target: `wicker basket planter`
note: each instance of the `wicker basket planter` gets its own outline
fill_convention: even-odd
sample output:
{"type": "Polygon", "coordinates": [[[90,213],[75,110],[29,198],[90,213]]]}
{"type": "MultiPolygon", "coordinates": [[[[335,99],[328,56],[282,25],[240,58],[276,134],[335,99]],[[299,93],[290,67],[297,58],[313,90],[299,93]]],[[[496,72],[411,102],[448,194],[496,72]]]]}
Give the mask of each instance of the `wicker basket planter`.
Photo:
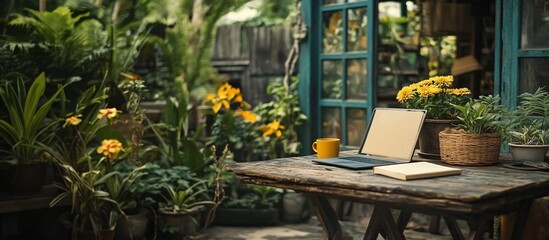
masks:
{"type": "Polygon", "coordinates": [[[451,129],[447,129],[439,132],[440,144],[440,149],[441,161],[449,164],[467,166],[482,166],[495,164],[498,161],[500,150],[501,137],[499,133],[469,134],[462,131],[451,129]]]}

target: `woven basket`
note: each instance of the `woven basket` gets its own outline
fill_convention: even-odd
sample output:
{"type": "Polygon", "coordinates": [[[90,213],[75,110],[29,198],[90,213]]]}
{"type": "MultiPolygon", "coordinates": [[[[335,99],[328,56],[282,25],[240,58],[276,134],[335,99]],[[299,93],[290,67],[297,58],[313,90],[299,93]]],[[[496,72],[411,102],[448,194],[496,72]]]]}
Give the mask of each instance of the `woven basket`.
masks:
{"type": "Polygon", "coordinates": [[[439,133],[441,161],[449,164],[467,166],[482,166],[495,164],[499,158],[501,137],[499,133],[468,134],[463,131],[461,131],[450,129],[446,129],[439,133]]]}

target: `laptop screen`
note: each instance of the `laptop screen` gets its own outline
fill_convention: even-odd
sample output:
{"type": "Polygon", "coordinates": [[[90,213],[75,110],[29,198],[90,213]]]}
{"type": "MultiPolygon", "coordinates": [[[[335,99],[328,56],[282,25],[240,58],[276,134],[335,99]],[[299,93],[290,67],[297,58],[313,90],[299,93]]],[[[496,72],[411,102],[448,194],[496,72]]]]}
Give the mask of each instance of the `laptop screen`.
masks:
{"type": "Polygon", "coordinates": [[[408,160],[412,159],[418,137],[426,114],[426,110],[408,109],[386,108],[375,108],[368,132],[363,141],[360,151],[361,154],[366,154],[374,156],[386,157],[401,160],[408,160]]]}

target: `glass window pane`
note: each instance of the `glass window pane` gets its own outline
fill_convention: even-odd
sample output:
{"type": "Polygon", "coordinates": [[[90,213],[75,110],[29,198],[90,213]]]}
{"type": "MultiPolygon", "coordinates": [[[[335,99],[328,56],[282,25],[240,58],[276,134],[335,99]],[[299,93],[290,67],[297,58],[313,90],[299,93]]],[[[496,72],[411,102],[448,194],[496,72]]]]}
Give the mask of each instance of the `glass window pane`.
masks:
{"type": "Polygon", "coordinates": [[[367,71],[366,66],[366,59],[358,59],[356,60],[349,60],[347,63],[347,91],[346,98],[349,99],[362,100],[366,100],[366,75],[367,71]]]}
{"type": "Polygon", "coordinates": [[[549,68],[546,67],[549,66],[549,58],[525,58],[520,60],[520,92],[532,92],[536,91],[538,87],[545,87],[545,89],[548,89],[549,83],[549,68]]]}
{"type": "Polygon", "coordinates": [[[347,145],[356,146],[360,146],[363,137],[367,127],[367,119],[366,114],[367,114],[365,109],[347,109],[347,145]]]}
{"type": "Polygon", "coordinates": [[[323,39],[322,43],[323,49],[322,49],[324,53],[335,53],[342,52],[343,46],[342,36],[343,32],[342,25],[342,17],[343,15],[341,11],[334,11],[332,12],[327,12],[323,13],[323,34],[322,39],[323,39]]]}
{"type": "Polygon", "coordinates": [[[341,120],[341,109],[339,108],[322,108],[321,113],[321,120],[322,126],[321,137],[330,137],[341,138],[341,127],[342,129],[341,120]]]}
{"type": "Polygon", "coordinates": [[[323,2],[323,6],[324,5],[339,4],[344,3],[344,0],[324,0],[323,2]]]}
{"type": "Polygon", "coordinates": [[[530,49],[533,48],[549,48],[549,41],[546,39],[549,39],[549,1],[545,0],[522,0],[522,15],[521,28],[522,32],[521,39],[521,47],[530,49]]]}
{"type": "Polygon", "coordinates": [[[342,99],[342,88],[343,84],[342,61],[340,60],[324,60],[322,66],[322,70],[323,74],[322,79],[322,98],[338,99],[342,99]]]}
{"type": "Polygon", "coordinates": [[[354,9],[348,9],[347,38],[347,47],[348,51],[366,51],[367,45],[367,34],[366,36],[367,23],[366,8],[358,8],[354,9]]]}

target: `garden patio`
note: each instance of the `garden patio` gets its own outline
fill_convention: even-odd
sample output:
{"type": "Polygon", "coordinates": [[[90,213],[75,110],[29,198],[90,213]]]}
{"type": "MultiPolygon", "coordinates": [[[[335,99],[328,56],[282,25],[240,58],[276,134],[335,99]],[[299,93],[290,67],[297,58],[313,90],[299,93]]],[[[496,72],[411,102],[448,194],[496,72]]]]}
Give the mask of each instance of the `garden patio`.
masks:
{"type": "MultiPolygon", "coordinates": [[[[549,235],[549,156],[549,93],[546,88],[549,78],[549,42],[549,3],[536,0],[454,0],[275,0],[5,0],[0,8],[0,239],[428,239],[546,239],[549,235]],[[376,175],[371,168],[353,170],[316,163],[324,158],[370,153],[364,148],[376,109],[385,108],[423,112],[408,159],[461,169],[459,175],[404,181],[376,175]],[[537,156],[524,149],[536,149],[537,156]]],[[[401,153],[407,129],[401,127],[399,136],[382,146],[401,153]]],[[[389,137],[394,125],[380,134],[389,137]]]]}

